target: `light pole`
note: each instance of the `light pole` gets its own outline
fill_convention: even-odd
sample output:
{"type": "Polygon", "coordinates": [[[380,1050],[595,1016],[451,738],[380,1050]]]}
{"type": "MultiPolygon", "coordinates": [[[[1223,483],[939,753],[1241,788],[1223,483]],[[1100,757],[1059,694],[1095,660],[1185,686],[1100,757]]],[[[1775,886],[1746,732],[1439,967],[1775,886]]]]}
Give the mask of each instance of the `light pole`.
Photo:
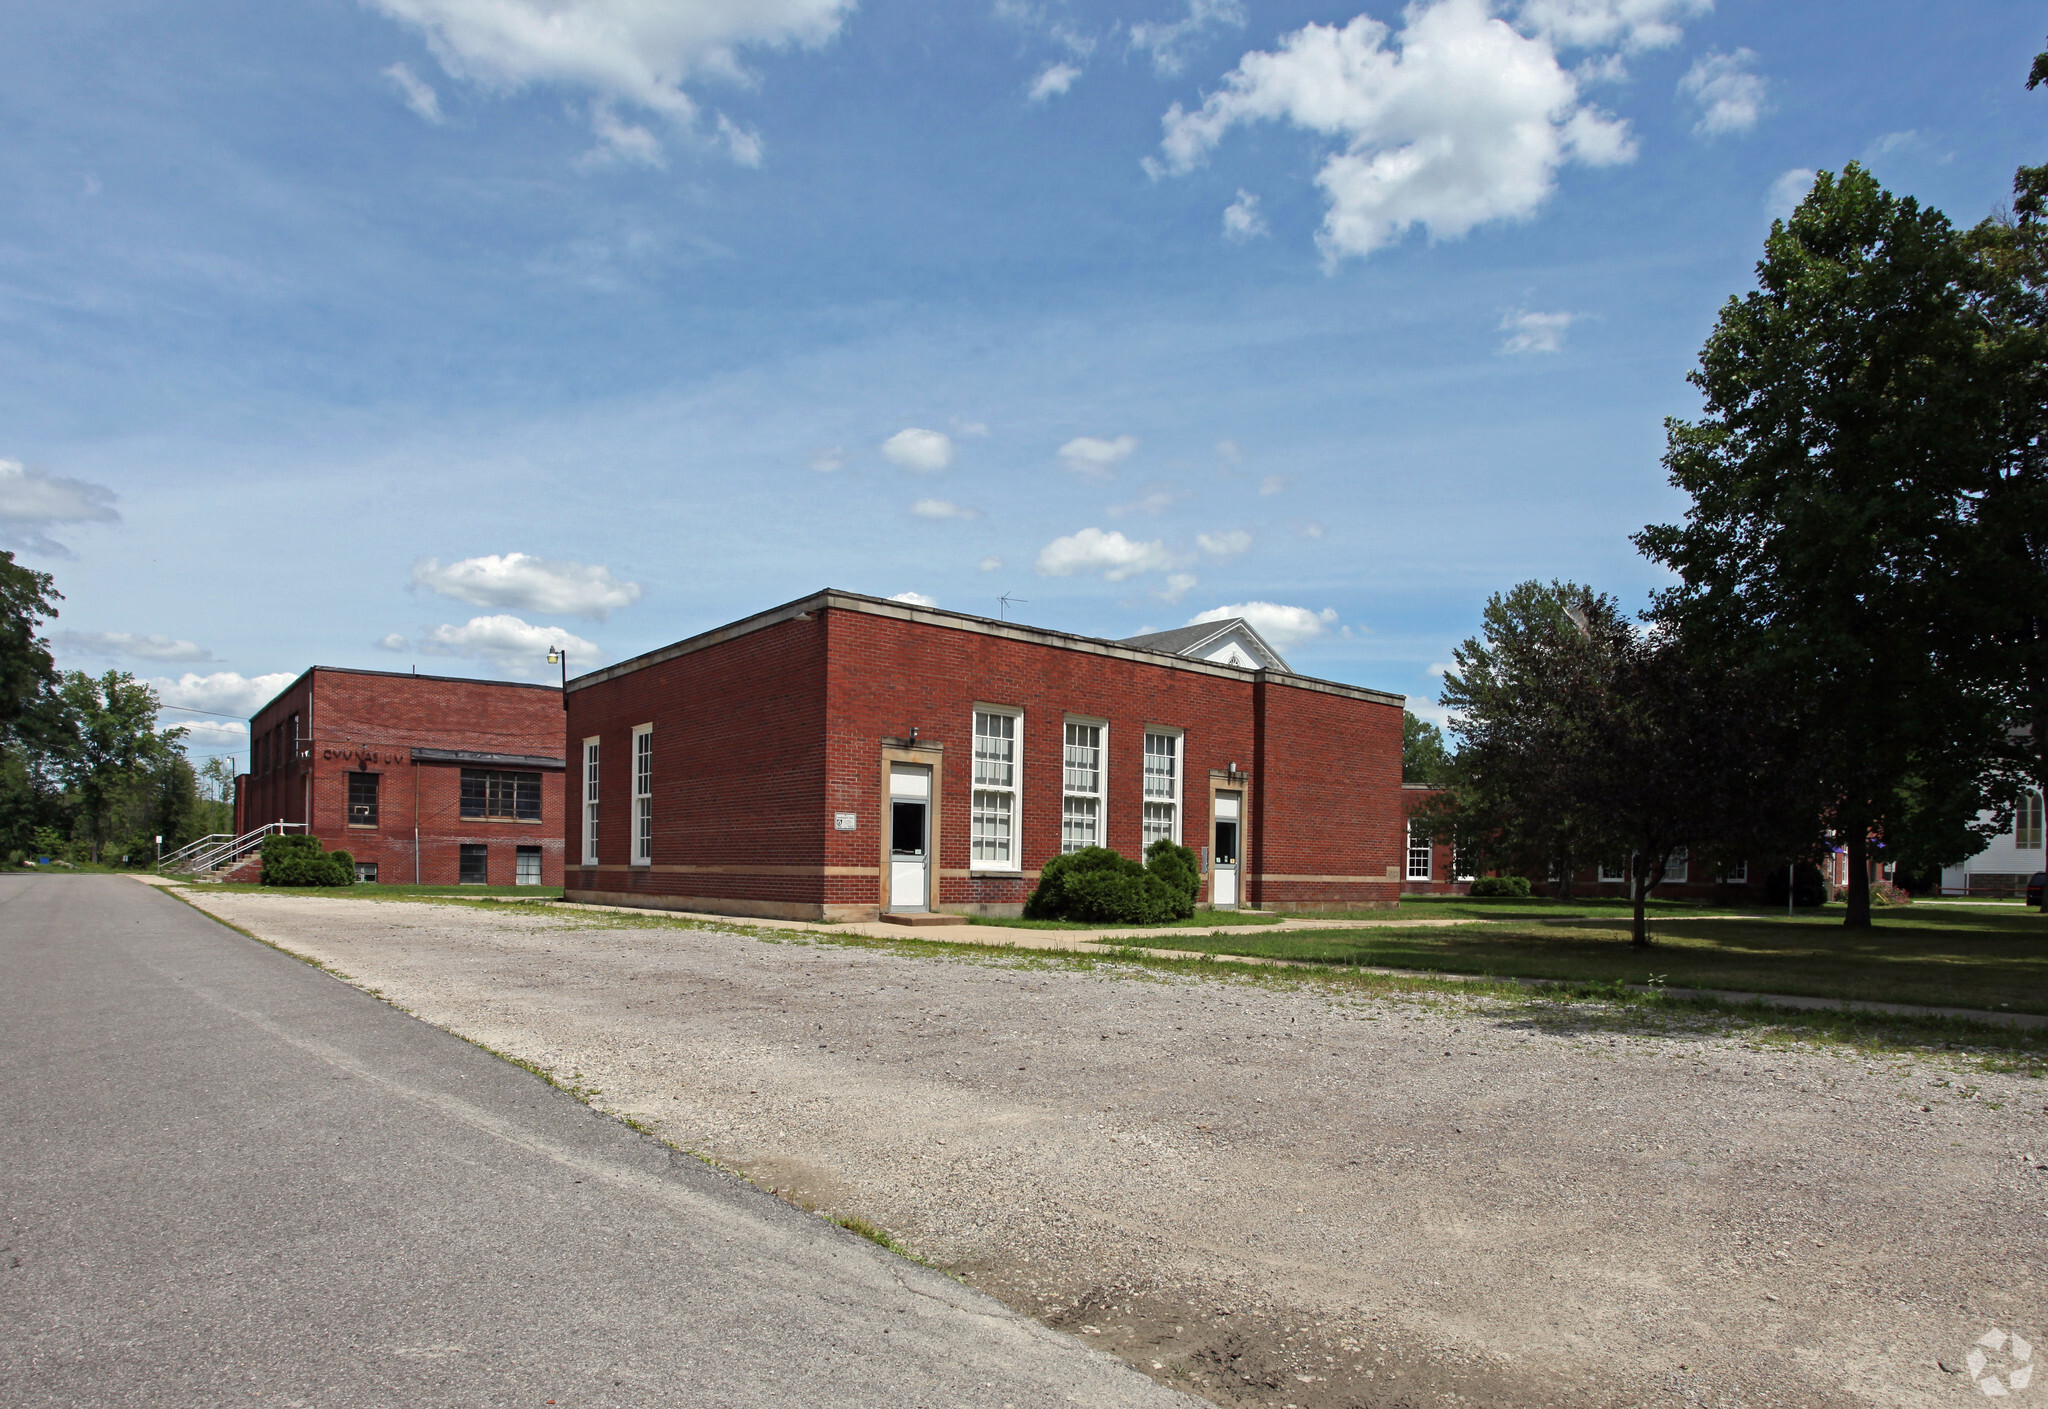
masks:
{"type": "Polygon", "coordinates": [[[566,646],[558,646],[550,649],[546,659],[548,663],[559,664],[561,670],[562,706],[565,711],[567,706],[566,695],[566,671],[567,651],[566,646]]]}

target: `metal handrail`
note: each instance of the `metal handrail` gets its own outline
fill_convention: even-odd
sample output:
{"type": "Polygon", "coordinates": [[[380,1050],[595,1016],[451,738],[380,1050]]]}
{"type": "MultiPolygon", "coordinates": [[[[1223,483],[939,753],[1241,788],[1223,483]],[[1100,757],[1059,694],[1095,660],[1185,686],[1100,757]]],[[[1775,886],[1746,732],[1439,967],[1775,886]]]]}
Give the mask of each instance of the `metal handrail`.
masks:
{"type": "Polygon", "coordinates": [[[219,869],[234,864],[259,846],[268,835],[306,831],[306,823],[274,822],[195,853],[181,861],[177,869],[190,875],[219,869]]]}
{"type": "Polygon", "coordinates": [[[174,866],[196,852],[234,838],[234,833],[214,833],[197,839],[158,859],[156,869],[160,871],[169,866],[174,866]]]}

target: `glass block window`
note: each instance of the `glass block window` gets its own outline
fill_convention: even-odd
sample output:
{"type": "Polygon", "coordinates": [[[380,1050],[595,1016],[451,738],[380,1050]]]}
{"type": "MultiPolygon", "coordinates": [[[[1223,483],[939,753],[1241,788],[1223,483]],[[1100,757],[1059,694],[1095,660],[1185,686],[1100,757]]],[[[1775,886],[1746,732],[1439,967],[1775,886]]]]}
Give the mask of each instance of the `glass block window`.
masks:
{"type": "Polygon", "coordinates": [[[541,816],[541,773],[466,768],[461,771],[460,814],[464,819],[538,821],[541,816]]]}
{"type": "Polygon", "coordinates": [[[542,882],[542,849],[537,846],[521,846],[516,849],[514,884],[520,886],[539,886],[542,882]]]}
{"type": "Polygon", "coordinates": [[[378,807],[380,774],[354,771],[348,775],[348,826],[373,828],[378,825],[379,811],[378,807]]]}
{"type": "Polygon", "coordinates": [[[651,864],[652,834],[652,725],[635,727],[633,781],[634,821],[633,864],[651,864]]]}
{"type": "Polygon", "coordinates": [[[487,885],[488,871],[488,847],[482,844],[461,844],[459,851],[459,866],[458,883],[466,885],[487,885]]]}
{"type": "Polygon", "coordinates": [[[1407,826],[1406,861],[1406,879],[1426,881],[1433,878],[1433,838],[1427,834],[1419,834],[1411,821],[1407,826]]]}
{"type": "Polygon", "coordinates": [[[1102,844],[1102,744],[1103,726],[1069,722],[1065,724],[1063,762],[1062,852],[1067,853],[1102,844]]]}
{"type": "Polygon", "coordinates": [[[584,741],[583,798],[584,832],[583,845],[583,862],[589,866],[598,863],[599,817],[600,742],[596,737],[584,741]]]}
{"type": "Polygon", "coordinates": [[[971,866],[996,869],[1017,867],[1016,838],[1020,717],[1012,712],[976,710],[973,720],[973,789],[971,799],[971,866]]]}

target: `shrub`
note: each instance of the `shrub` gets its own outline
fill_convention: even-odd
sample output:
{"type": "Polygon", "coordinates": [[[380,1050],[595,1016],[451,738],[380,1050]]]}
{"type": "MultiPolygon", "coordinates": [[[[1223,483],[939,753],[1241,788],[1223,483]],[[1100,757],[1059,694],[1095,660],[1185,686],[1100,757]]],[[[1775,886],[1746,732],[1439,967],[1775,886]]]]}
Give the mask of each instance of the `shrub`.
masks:
{"type": "Polygon", "coordinates": [[[262,885],[291,887],[310,886],[340,887],[354,882],[353,857],[346,851],[323,852],[318,838],[304,835],[274,834],[265,838],[261,847],[262,871],[260,881],[262,885]]]}
{"type": "Polygon", "coordinates": [[[1872,882],[1870,889],[1870,902],[1873,908],[1885,908],[1909,905],[1913,902],[1909,893],[1892,882],[1884,879],[1877,879],[1872,882]]]}
{"type": "Polygon", "coordinates": [[[1026,917],[1106,924],[1158,924],[1192,916],[1200,881],[1193,852],[1163,839],[1147,849],[1148,864],[1141,865],[1108,848],[1092,847],[1050,858],[1041,869],[1039,884],[1024,908],[1026,917]]]}
{"type": "Polygon", "coordinates": [[[1531,883],[1526,877],[1518,876],[1494,876],[1477,878],[1470,884],[1469,895],[1478,898],[1528,898],[1531,894],[1531,883]]]}

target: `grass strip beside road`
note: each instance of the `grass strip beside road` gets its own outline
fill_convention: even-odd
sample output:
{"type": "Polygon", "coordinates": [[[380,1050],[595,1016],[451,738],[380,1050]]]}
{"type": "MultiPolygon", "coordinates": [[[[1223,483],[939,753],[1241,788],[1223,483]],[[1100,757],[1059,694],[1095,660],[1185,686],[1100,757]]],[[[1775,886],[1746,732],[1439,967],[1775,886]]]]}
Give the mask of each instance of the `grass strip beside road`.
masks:
{"type": "Polygon", "coordinates": [[[1016,929],[1086,931],[1114,930],[1120,934],[1129,929],[1172,931],[1223,926],[1277,924],[1283,918],[1280,914],[1244,911],[1215,911],[1203,910],[1190,919],[1165,922],[1154,925],[1123,926],[1094,922],[972,916],[958,917],[971,925],[1016,929]]]}
{"type": "Polygon", "coordinates": [[[2026,911],[1915,911],[1880,914],[1872,931],[1846,931],[1836,918],[1700,918],[1664,927],[1647,950],[1630,945],[1626,920],[1587,919],[1568,922],[1481,922],[1449,927],[1279,931],[1272,934],[1222,935],[1183,932],[1128,941],[1134,945],[1355,966],[1597,984],[1643,984],[2048,1014],[2048,923],[2026,911]]]}

